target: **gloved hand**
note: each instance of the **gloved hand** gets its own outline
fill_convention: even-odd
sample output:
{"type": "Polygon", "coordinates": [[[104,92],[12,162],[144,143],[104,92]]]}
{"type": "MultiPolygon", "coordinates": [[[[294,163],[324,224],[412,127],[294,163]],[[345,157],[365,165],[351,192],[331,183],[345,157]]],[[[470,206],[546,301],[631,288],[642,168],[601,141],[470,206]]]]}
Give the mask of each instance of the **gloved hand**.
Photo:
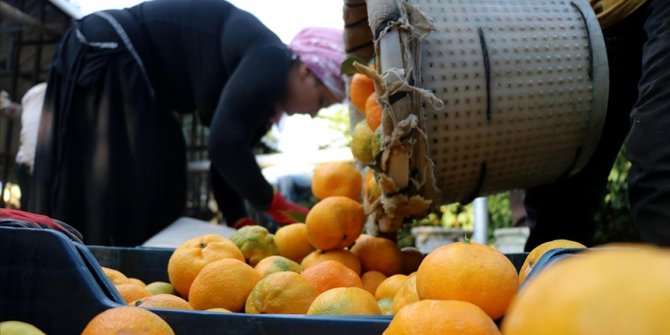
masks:
{"type": "Polygon", "coordinates": [[[276,191],[269,208],[266,213],[271,216],[278,224],[283,225],[294,223],[297,221],[286,215],[287,212],[292,212],[305,215],[309,212],[309,209],[296,204],[285,199],[279,192],[276,191]]]}
{"type": "Polygon", "coordinates": [[[47,216],[16,210],[0,208],[0,226],[32,228],[53,229],[61,232],[68,236],[71,240],[82,243],[82,234],[74,228],[60,221],[51,218],[47,216]]]}
{"type": "Polygon", "coordinates": [[[239,219],[233,224],[233,228],[238,229],[239,229],[245,226],[256,225],[256,223],[249,217],[244,217],[239,219]]]}

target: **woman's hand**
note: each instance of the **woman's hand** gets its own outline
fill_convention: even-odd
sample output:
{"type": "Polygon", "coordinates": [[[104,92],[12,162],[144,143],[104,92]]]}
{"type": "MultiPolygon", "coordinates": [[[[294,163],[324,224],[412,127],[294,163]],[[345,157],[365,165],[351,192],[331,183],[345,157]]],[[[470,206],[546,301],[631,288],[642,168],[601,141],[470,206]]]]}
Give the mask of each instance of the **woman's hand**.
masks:
{"type": "Polygon", "coordinates": [[[278,224],[283,225],[294,223],[297,221],[285,214],[292,212],[301,214],[306,215],[310,211],[306,208],[285,199],[279,192],[275,192],[275,194],[268,210],[267,209],[267,214],[273,218],[278,224]]]}

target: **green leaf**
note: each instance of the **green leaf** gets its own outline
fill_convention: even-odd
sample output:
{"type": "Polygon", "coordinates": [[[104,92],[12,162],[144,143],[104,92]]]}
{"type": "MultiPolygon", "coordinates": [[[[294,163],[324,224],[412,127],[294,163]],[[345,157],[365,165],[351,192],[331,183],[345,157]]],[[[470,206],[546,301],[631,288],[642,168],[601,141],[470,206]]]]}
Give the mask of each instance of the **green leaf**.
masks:
{"type": "Polygon", "coordinates": [[[345,58],[346,59],[342,62],[340,72],[344,75],[351,76],[359,71],[353,66],[354,62],[357,62],[363,64],[367,64],[368,62],[354,55],[350,55],[345,58]]]}

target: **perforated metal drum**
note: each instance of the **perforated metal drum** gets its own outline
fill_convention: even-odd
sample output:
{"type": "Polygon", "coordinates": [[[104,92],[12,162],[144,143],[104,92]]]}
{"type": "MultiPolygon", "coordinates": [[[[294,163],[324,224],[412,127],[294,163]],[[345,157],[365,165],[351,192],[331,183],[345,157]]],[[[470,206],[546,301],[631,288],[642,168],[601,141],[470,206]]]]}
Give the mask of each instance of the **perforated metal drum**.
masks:
{"type": "Polygon", "coordinates": [[[448,202],[467,202],[478,196],[516,188],[525,188],[559,180],[579,171],[589,159],[597,145],[605,117],[608,89],[608,69],[603,37],[595,15],[586,0],[414,0],[408,1],[368,0],[368,11],[376,43],[376,60],[381,76],[376,89],[383,106],[384,153],[380,171],[386,196],[376,207],[381,231],[393,231],[399,228],[401,217],[424,211],[432,205],[448,202]],[[419,198],[426,201],[419,206],[419,198]]]}

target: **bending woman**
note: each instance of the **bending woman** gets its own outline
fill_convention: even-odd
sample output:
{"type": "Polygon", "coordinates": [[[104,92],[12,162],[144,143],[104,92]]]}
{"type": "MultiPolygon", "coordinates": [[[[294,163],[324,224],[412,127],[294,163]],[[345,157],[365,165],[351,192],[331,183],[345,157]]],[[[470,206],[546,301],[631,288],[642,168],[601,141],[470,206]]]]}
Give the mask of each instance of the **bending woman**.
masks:
{"type": "Polygon", "coordinates": [[[282,225],[292,221],[281,214],[286,210],[306,212],[304,208],[285,200],[264,178],[251,150],[282,113],[315,115],[320,109],[344,99],[344,83],[338,72],[344,56],[341,30],[307,27],[288,46],[253,16],[222,0],[163,0],[146,2],[131,8],[97,12],[75,22],[63,38],[54,58],[47,89],[36,153],[33,195],[29,210],[50,216],[68,223],[81,231],[87,244],[122,245],[139,245],[180,216],[185,206],[186,166],[184,136],[174,113],[197,113],[201,121],[210,128],[209,147],[213,182],[227,200],[219,205],[228,223],[237,226],[249,224],[243,200],[264,211],[282,225]]]}

